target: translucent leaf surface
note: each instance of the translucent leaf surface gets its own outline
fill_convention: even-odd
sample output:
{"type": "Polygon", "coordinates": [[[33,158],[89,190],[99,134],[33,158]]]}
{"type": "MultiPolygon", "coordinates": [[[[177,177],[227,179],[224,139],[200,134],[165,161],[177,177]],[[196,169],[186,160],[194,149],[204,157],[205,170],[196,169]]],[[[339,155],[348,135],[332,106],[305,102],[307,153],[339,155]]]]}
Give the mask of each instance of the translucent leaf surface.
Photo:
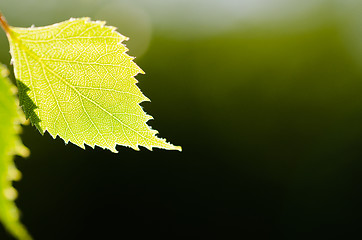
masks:
{"type": "Polygon", "coordinates": [[[47,130],[53,137],[59,136],[67,142],[71,142],[83,148],[85,144],[109,149],[115,153],[117,144],[138,149],[139,145],[152,149],[152,147],[180,150],[182,148],[174,146],[155,136],[157,131],[151,129],[146,123],[152,117],[146,114],[139,104],[148,100],[136,86],[137,80],[133,77],[143,72],[126,53],[127,49],[121,42],[128,39],[117,32],[114,27],[105,26],[103,22],[93,22],[86,18],[74,19],[46,27],[32,28],[19,28],[11,27],[8,34],[16,77],[18,82],[20,102],[31,121],[42,133],[47,130]]]}
{"type": "Polygon", "coordinates": [[[20,172],[16,168],[13,159],[15,154],[24,156],[28,154],[28,150],[23,146],[18,135],[20,128],[19,124],[22,117],[18,108],[18,102],[14,94],[16,88],[12,85],[7,77],[7,69],[2,65],[0,65],[0,219],[5,227],[12,235],[21,240],[26,240],[31,239],[24,226],[19,222],[19,212],[14,202],[16,198],[17,194],[16,190],[12,187],[12,180],[19,180],[21,176],[20,172]]]}

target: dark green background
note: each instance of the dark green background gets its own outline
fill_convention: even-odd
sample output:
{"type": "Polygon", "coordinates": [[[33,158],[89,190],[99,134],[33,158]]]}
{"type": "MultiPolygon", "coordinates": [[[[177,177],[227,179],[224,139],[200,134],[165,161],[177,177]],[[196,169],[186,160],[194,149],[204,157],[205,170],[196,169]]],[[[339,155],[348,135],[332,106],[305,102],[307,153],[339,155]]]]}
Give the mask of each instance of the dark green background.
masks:
{"type": "MultiPolygon", "coordinates": [[[[120,32],[131,37],[129,42],[130,54],[138,56],[138,49],[147,48],[136,61],[147,74],[138,77],[140,88],[153,102],[141,104],[155,119],[148,123],[170,141],[183,147],[183,152],[156,150],[151,152],[143,148],[138,152],[118,146],[120,153],[116,154],[98,148],[83,150],[71,144],[66,145],[59,139],[53,140],[47,133],[42,137],[34,127],[24,126],[23,141],[32,153],[28,159],[17,159],[16,163],[23,174],[23,180],[14,184],[20,193],[17,203],[23,214],[22,219],[36,240],[48,239],[133,239],[141,235],[161,237],[221,235],[223,240],[232,234],[240,239],[249,235],[255,238],[303,239],[313,237],[343,239],[347,234],[358,233],[362,219],[362,32],[361,1],[325,0],[304,2],[314,4],[299,11],[302,1],[272,0],[273,10],[261,12],[248,13],[251,17],[242,17],[247,12],[237,5],[229,9],[236,19],[228,24],[221,21],[231,17],[225,11],[220,13],[211,6],[219,1],[205,1],[197,14],[191,12],[193,1],[186,1],[179,7],[181,1],[154,1],[152,9],[143,7],[142,1],[135,1],[133,10],[139,8],[149,17],[141,21],[127,10],[131,1],[66,0],[62,1],[1,1],[0,8],[11,25],[27,27],[47,25],[74,17],[90,16],[93,20],[100,18],[117,27],[120,32]],[[142,24],[148,27],[150,42],[146,41],[142,24]],[[112,14],[100,10],[109,3],[112,14]],[[154,8],[159,8],[162,16],[169,16],[163,19],[155,13],[154,8]],[[138,43],[137,38],[150,44],[138,43]]],[[[0,33],[0,61],[9,65],[10,59],[5,33],[0,33]]],[[[1,227],[0,239],[12,239],[1,227]]],[[[254,1],[242,1],[246,7],[254,1]]],[[[253,3],[262,5],[269,1],[259,1],[253,3]]]]}

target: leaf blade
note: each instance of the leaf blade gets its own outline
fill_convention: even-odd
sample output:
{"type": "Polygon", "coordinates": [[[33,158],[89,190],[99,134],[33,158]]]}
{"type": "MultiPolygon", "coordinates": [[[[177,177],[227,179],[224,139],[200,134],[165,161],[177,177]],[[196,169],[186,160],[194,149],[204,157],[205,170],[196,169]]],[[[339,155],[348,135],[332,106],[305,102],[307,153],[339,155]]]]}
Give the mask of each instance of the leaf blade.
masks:
{"type": "Polygon", "coordinates": [[[129,50],[121,43],[128,38],[116,32],[114,27],[105,26],[105,22],[93,22],[85,18],[71,20],[45,27],[35,28],[11,28],[10,41],[11,51],[14,61],[15,77],[26,86],[27,90],[22,89],[19,94],[22,96],[27,95],[32,102],[23,102],[25,113],[41,132],[47,131],[54,137],[59,136],[66,142],[71,142],[83,148],[85,143],[91,147],[98,146],[117,152],[116,145],[128,146],[138,150],[138,146],[143,146],[149,149],[155,147],[174,150],[181,150],[181,148],[173,145],[156,136],[157,131],[151,129],[146,123],[152,117],[146,114],[139,104],[148,100],[136,85],[135,75],[145,73],[133,62],[133,58],[125,53],[129,50]]]}
{"type": "Polygon", "coordinates": [[[21,179],[21,173],[16,168],[14,161],[14,155],[26,156],[30,153],[22,143],[18,135],[20,128],[21,119],[23,118],[17,106],[17,100],[14,94],[15,88],[7,77],[7,70],[4,66],[0,64],[0,220],[8,231],[10,233],[19,240],[30,240],[31,237],[24,226],[21,223],[19,219],[19,211],[14,202],[17,194],[15,189],[12,186],[12,181],[21,179]]]}

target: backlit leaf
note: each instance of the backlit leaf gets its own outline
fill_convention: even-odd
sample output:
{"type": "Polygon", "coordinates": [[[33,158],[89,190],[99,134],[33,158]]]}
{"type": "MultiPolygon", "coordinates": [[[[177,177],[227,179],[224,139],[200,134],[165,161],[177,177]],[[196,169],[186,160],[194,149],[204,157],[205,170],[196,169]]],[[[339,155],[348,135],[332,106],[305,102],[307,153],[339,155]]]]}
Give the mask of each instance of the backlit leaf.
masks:
{"type": "Polygon", "coordinates": [[[24,226],[19,222],[19,212],[14,202],[17,196],[17,192],[12,186],[12,180],[19,180],[21,176],[20,172],[16,168],[14,162],[14,154],[25,156],[30,152],[22,144],[18,133],[20,130],[20,121],[25,118],[20,113],[17,100],[14,94],[16,87],[12,85],[7,77],[8,71],[3,65],[0,65],[0,220],[8,231],[19,240],[29,240],[31,238],[24,226]]]}
{"type": "Polygon", "coordinates": [[[146,123],[152,117],[146,114],[139,104],[148,100],[136,86],[137,80],[133,77],[143,72],[126,53],[127,49],[121,42],[128,39],[117,32],[114,27],[105,26],[103,22],[92,22],[87,18],[75,19],[45,27],[33,28],[19,28],[11,27],[8,35],[15,72],[18,82],[20,102],[27,116],[31,121],[42,133],[48,131],[54,138],[58,135],[67,142],[71,142],[83,148],[85,144],[93,147],[96,145],[116,152],[116,145],[128,146],[137,149],[139,145],[151,149],[155,147],[167,149],[181,150],[181,148],[173,145],[155,136],[157,131],[151,129],[146,123]]]}

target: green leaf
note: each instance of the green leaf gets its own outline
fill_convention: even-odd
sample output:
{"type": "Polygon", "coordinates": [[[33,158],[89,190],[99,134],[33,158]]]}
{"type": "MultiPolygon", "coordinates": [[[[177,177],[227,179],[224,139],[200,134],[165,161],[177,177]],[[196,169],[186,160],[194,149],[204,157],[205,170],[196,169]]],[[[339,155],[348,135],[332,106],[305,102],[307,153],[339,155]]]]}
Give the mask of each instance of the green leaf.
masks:
{"type": "Polygon", "coordinates": [[[105,26],[104,22],[93,22],[86,18],[80,19],[73,19],[46,27],[30,28],[22,28],[10,27],[8,35],[15,72],[18,82],[20,102],[27,116],[31,121],[42,133],[48,131],[54,138],[58,135],[66,142],[71,142],[83,148],[85,143],[92,147],[96,145],[116,152],[116,145],[128,146],[138,150],[138,146],[143,146],[151,150],[155,147],[174,150],[181,150],[181,147],[175,146],[156,136],[157,131],[151,129],[146,123],[152,117],[146,114],[139,104],[148,100],[136,86],[137,80],[133,77],[143,72],[125,52],[129,50],[121,43],[128,38],[115,31],[114,27],[105,26]]]}
{"type": "Polygon", "coordinates": [[[12,186],[12,180],[19,180],[21,176],[20,172],[16,168],[14,162],[14,154],[25,156],[29,154],[29,151],[22,144],[18,134],[21,128],[19,124],[24,117],[20,113],[17,98],[13,95],[17,88],[12,85],[7,77],[8,73],[7,69],[2,65],[0,65],[0,220],[8,231],[16,238],[22,240],[29,240],[31,238],[24,226],[19,222],[19,212],[14,202],[17,195],[16,191],[12,186]]]}

